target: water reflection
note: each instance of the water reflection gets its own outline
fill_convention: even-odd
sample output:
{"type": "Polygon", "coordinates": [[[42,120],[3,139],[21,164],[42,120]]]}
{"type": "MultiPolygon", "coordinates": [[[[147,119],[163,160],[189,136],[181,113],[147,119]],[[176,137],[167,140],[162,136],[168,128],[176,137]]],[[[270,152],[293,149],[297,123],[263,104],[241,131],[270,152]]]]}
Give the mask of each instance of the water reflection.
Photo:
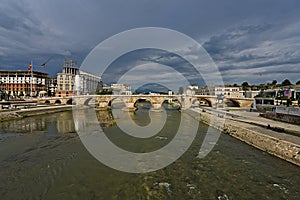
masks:
{"type": "MultiPolygon", "coordinates": [[[[20,199],[227,199],[299,199],[300,168],[247,145],[227,135],[222,134],[214,149],[203,159],[196,158],[203,140],[203,134],[207,129],[206,125],[200,124],[198,134],[192,145],[180,159],[163,169],[151,173],[139,174],[122,173],[105,166],[92,157],[82,144],[76,134],[66,134],[75,131],[71,112],[64,112],[27,118],[0,123],[0,135],[11,133],[22,133],[23,137],[17,137],[10,140],[0,140],[0,194],[1,200],[20,199]],[[21,128],[27,125],[32,128],[26,132],[21,128]]],[[[147,142],[136,141],[121,133],[117,126],[109,126],[104,128],[107,136],[119,146],[125,149],[138,152],[151,150],[154,144],[160,146],[166,145],[172,138],[173,129],[178,125],[180,119],[177,111],[170,111],[168,115],[169,123],[164,131],[147,142]]],[[[104,111],[97,112],[98,120],[105,125],[109,124],[112,119],[111,113],[104,111]]],[[[140,109],[133,117],[137,120],[145,120],[140,124],[145,124],[149,118],[144,110],[140,109]]],[[[84,126],[90,122],[86,119],[79,122],[84,126]]]]}
{"type": "Polygon", "coordinates": [[[20,119],[15,120],[7,121],[0,123],[0,134],[4,137],[2,134],[19,134],[32,133],[38,131],[48,131],[50,134],[56,132],[60,134],[70,133],[71,132],[75,132],[75,128],[71,112],[59,112],[61,113],[57,113],[48,115],[40,115],[31,117],[27,117],[20,119]]]}

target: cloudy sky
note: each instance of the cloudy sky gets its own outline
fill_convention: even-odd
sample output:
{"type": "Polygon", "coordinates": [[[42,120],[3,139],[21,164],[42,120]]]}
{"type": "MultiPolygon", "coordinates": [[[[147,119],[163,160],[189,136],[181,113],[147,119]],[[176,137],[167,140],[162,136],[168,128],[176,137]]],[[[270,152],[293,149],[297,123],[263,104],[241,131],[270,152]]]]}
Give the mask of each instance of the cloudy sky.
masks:
{"type": "Polygon", "coordinates": [[[64,58],[75,58],[80,65],[88,54],[97,44],[113,35],[129,29],[141,27],[162,27],[172,29],[184,33],[199,42],[214,60],[223,78],[225,83],[240,83],[247,81],[252,84],[270,82],[275,79],[280,82],[287,78],[294,82],[300,80],[300,2],[296,0],[254,0],[250,1],[236,0],[190,0],[184,1],[166,0],[47,0],[1,0],[0,5],[0,69],[27,69],[28,64],[32,60],[36,69],[47,72],[52,76],[61,70],[64,58]],[[37,66],[50,57],[52,57],[44,70],[37,66]]]}

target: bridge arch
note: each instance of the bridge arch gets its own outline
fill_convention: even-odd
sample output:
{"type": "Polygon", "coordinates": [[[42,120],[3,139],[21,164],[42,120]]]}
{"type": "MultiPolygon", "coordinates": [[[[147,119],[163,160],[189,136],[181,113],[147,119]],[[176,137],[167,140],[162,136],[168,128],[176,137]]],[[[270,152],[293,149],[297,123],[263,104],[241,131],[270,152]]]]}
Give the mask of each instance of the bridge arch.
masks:
{"type": "Polygon", "coordinates": [[[209,98],[201,97],[196,97],[198,98],[194,98],[191,100],[191,104],[193,104],[197,101],[199,101],[199,105],[201,105],[201,101],[203,101],[207,103],[209,107],[212,107],[212,102],[209,98]]]}
{"type": "Polygon", "coordinates": [[[86,99],[85,99],[83,103],[84,106],[89,106],[90,101],[94,98],[91,97],[86,99]]]}
{"type": "Polygon", "coordinates": [[[50,104],[50,101],[49,100],[45,100],[45,104],[50,104]]]}
{"type": "Polygon", "coordinates": [[[118,100],[123,102],[123,99],[119,97],[114,97],[112,98],[104,101],[107,101],[107,104],[110,108],[112,105],[113,101],[114,101],[118,100]]]}
{"type": "Polygon", "coordinates": [[[240,107],[240,102],[237,101],[233,99],[225,99],[225,101],[224,102],[227,107],[240,107]]]}
{"type": "Polygon", "coordinates": [[[72,105],[73,103],[72,97],[70,100],[69,98],[66,102],[67,105],[72,105]]]}
{"type": "Polygon", "coordinates": [[[139,98],[135,98],[132,100],[133,106],[137,108],[137,103],[145,101],[146,102],[150,103],[152,107],[153,103],[153,100],[151,98],[145,97],[137,97],[139,98]]]}
{"type": "Polygon", "coordinates": [[[166,103],[171,104],[173,107],[179,109],[179,110],[182,109],[183,105],[182,107],[182,102],[178,99],[180,98],[173,98],[175,97],[171,98],[172,99],[172,101],[173,102],[169,103],[169,100],[170,98],[164,98],[163,102],[162,100],[162,104],[168,102],[166,103]],[[173,104],[178,103],[177,105],[179,106],[177,108],[176,105],[173,104]]]}
{"type": "Polygon", "coordinates": [[[134,107],[137,107],[137,103],[143,102],[147,102],[151,104],[152,106],[152,103],[150,99],[148,98],[137,98],[139,99],[135,99],[134,102],[134,107]]]}
{"type": "Polygon", "coordinates": [[[55,99],[55,104],[61,104],[61,102],[58,98],[56,101],[55,99]]]}

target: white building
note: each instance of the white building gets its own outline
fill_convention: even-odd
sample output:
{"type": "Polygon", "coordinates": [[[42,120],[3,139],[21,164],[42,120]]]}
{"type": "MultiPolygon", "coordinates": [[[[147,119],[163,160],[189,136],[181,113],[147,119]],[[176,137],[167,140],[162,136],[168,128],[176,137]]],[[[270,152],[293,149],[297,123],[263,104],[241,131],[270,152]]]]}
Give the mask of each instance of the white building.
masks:
{"type": "Polygon", "coordinates": [[[199,91],[200,95],[218,96],[224,96],[226,98],[243,98],[243,91],[240,90],[240,87],[235,87],[217,86],[209,86],[207,87],[201,88],[199,91]]]}
{"type": "Polygon", "coordinates": [[[81,70],[77,67],[77,63],[75,60],[69,59],[65,59],[64,61],[64,65],[62,71],[62,72],[57,74],[57,83],[56,96],[68,96],[77,95],[94,94],[98,88],[100,84],[101,80],[101,77],[81,70]]]}
{"type": "Polygon", "coordinates": [[[101,77],[90,73],[79,70],[79,74],[75,75],[75,81],[74,94],[79,95],[84,95],[95,94],[96,90],[99,89],[100,84],[101,80],[101,77]]]}
{"type": "Polygon", "coordinates": [[[187,95],[195,95],[198,90],[199,89],[197,85],[191,85],[187,86],[185,93],[187,95]]]}
{"type": "Polygon", "coordinates": [[[111,88],[113,92],[114,95],[131,95],[132,93],[131,91],[131,87],[127,85],[123,84],[111,84],[111,88]]]}

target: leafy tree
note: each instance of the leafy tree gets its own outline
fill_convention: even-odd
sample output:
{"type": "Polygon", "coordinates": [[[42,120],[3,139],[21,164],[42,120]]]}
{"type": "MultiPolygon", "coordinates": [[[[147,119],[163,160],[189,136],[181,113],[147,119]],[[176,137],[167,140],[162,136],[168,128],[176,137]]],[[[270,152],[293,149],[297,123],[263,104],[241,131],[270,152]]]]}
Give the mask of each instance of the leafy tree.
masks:
{"type": "Polygon", "coordinates": [[[112,93],[113,92],[107,89],[105,89],[101,91],[98,90],[97,92],[97,89],[95,93],[98,95],[111,95],[112,93]]]}
{"type": "Polygon", "coordinates": [[[179,95],[180,94],[183,94],[184,92],[184,90],[182,86],[180,86],[178,90],[179,95]]]}
{"type": "Polygon", "coordinates": [[[248,82],[243,82],[242,85],[243,90],[248,90],[249,86],[248,82]]]}
{"type": "Polygon", "coordinates": [[[235,83],[234,82],[233,87],[237,87],[239,86],[235,83]]]}
{"type": "Polygon", "coordinates": [[[277,80],[273,80],[272,83],[273,87],[274,86],[277,84],[277,80]]]}
{"type": "Polygon", "coordinates": [[[291,85],[293,84],[289,81],[291,80],[286,79],[282,82],[282,86],[286,86],[291,85]]]}
{"type": "Polygon", "coordinates": [[[300,80],[299,80],[295,83],[298,85],[300,85],[300,80]]]}

